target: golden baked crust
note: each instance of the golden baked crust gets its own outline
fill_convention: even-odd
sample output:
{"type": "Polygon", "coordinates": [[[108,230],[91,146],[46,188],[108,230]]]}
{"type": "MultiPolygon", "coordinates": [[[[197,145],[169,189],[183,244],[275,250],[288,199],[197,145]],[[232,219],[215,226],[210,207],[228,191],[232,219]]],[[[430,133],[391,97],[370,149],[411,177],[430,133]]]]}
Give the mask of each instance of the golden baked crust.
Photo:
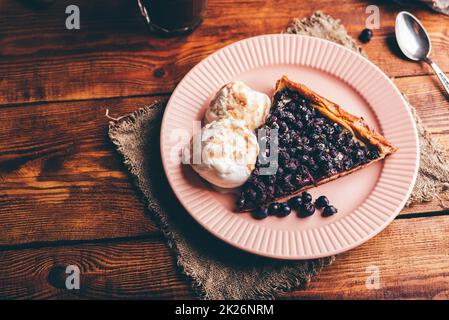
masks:
{"type": "Polygon", "coordinates": [[[391,144],[386,138],[369,127],[362,118],[357,117],[345,111],[342,107],[319,95],[304,85],[291,81],[284,75],[276,84],[275,94],[285,88],[296,91],[306,98],[313,102],[312,106],[333,121],[338,123],[353,133],[356,138],[366,144],[377,148],[381,157],[382,158],[397,151],[398,148],[391,144]]]}

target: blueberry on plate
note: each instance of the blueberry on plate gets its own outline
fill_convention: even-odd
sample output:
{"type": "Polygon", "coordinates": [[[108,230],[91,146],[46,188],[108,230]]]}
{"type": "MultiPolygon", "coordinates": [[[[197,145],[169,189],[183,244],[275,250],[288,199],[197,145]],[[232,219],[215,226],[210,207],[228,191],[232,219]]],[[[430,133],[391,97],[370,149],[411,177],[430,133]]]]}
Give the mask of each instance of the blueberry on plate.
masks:
{"type": "Polygon", "coordinates": [[[264,219],[268,216],[268,209],[265,207],[260,207],[258,208],[252,212],[253,219],[254,218],[259,220],[264,219]]]}
{"type": "Polygon", "coordinates": [[[321,196],[316,199],[315,204],[316,208],[320,209],[325,207],[329,205],[329,201],[326,196],[321,196]]]}
{"type": "Polygon", "coordinates": [[[290,198],[288,201],[289,206],[294,209],[296,209],[300,208],[303,202],[301,197],[300,196],[297,196],[290,198]]]}
{"type": "Polygon", "coordinates": [[[303,192],[301,197],[302,197],[303,204],[304,203],[310,203],[312,202],[312,198],[311,194],[307,192],[303,192]]]}
{"type": "Polygon", "coordinates": [[[283,217],[288,216],[291,212],[291,208],[287,205],[289,204],[284,203],[282,204],[281,204],[279,209],[278,212],[277,216],[279,217],[283,217]]]}
{"type": "Polygon", "coordinates": [[[271,215],[277,215],[280,208],[280,204],[276,202],[272,203],[271,203],[268,208],[268,214],[271,215]]]}
{"type": "Polygon", "coordinates": [[[315,211],[315,207],[313,203],[303,203],[303,204],[297,211],[298,218],[299,217],[303,218],[311,216],[315,211]]]}
{"type": "Polygon", "coordinates": [[[335,206],[329,205],[325,207],[324,208],[324,209],[322,213],[323,218],[324,217],[328,217],[333,215],[339,211],[334,207],[335,206]]]}

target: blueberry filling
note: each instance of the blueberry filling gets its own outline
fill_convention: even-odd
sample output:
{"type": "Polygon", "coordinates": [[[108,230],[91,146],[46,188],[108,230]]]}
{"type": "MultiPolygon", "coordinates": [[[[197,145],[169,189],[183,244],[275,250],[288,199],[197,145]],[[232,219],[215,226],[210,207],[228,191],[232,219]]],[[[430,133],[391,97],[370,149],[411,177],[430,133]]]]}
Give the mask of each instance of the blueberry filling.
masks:
{"type": "MultiPolygon", "coordinates": [[[[276,198],[285,197],[307,186],[312,186],[321,180],[355,168],[379,157],[377,149],[370,149],[356,139],[350,131],[329,119],[313,107],[311,101],[288,89],[276,93],[271,112],[263,129],[278,128],[278,168],[275,175],[261,175],[259,168],[266,166],[257,161],[255,169],[248,180],[241,188],[241,195],[237,203],[238,210],[252,210],[262,205],[273,202],[276,198]]],[[[268,134],[265,155],[270,155],[269,145],[270,138],[268,134]]],[[[308,196],[302,199],[302,203],[310,203],[308,196]]],[[[300,204],[291,204],[291,209],[302,205],[300,204]]],[[[325,206],[325,202],[317,204],[321,207],[325,206]]]]}

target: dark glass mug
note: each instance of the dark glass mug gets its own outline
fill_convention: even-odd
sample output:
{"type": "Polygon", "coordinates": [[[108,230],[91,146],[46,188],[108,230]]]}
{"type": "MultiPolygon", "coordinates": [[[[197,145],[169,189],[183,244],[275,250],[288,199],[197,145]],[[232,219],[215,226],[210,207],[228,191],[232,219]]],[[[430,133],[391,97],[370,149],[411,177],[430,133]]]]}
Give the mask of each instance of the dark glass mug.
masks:
{"type": "Polygon", "coordinates": [[[137,0],[141,13],[145,20],[151,31],[167,35],[188,33],[195,29],[203,20],[207,6],[207,0],[137,0]]]}

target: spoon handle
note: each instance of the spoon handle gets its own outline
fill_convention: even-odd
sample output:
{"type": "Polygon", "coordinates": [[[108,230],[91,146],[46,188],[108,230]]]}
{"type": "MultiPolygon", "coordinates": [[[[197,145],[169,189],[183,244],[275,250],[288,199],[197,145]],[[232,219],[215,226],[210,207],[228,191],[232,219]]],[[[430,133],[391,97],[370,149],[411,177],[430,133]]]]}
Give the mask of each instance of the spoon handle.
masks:
{"type": "Polygon", "coordinates": [[[436,63],[432,61],[429,59],[427,59],[426,62],[431,66],[435,73],[438,77],[440,81],[444,87],[447,93],[449,94],[449,79],[436,63]]]}

